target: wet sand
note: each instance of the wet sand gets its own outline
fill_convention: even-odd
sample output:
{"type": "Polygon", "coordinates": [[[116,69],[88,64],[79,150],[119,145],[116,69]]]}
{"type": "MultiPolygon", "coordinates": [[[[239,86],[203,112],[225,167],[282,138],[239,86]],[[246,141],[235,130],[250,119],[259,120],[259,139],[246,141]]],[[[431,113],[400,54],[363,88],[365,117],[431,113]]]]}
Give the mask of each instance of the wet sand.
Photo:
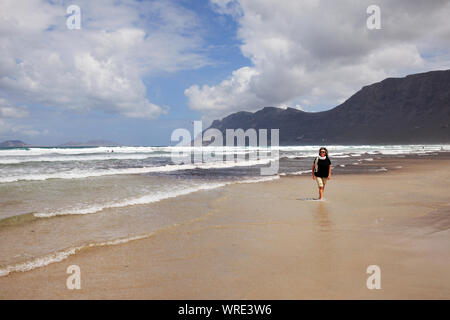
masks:
{"type": "Polygon", "coordinates": [[[432,159],[411,159],[383,160],[389,171],[370,174],[356,174],[334,175],[325,187],[325,201],[310,200],[317,197],[317,185],[309,175],[282,178],[271,182],[230,185],[220,189],[196,193],[160,202],[158,206],[169,206],[175,213],[190,210],[192,202],[199,203],[197,218],[161,229],[148,238],[123,244],[85,249],[63,261],[30,271],[14,273],[0,278],[0,299],[450,299],[450,197],[450,159],[436,157],[432,159]],[[81,290],[68,290],[66,286],[66,268],[71,265],[78,265],[81,270],[81,290]],[[381,289],[369,290],[365,284],[369,275],[365,271],[370,264],[381,268],[381,289]]]}

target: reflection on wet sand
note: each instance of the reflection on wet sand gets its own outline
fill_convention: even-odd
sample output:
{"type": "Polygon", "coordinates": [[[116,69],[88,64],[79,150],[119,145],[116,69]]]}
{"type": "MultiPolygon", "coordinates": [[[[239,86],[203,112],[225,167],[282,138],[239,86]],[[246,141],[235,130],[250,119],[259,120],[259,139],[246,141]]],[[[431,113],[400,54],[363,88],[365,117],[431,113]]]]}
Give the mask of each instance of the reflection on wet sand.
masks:
{"type": "Polygon", "coordinates": [[[329,213],[328,204],[322,201],[318,201],[317,207],[314,216],[315,223],[320,231],[332,231],[334,223],[330,220],[329,215],[329,213]]]}
{"type": "Polygon", "coordinates": [[[314,229],[312,241],[314,242],[314,247],[317,253],[316,258],[311,261],[311,270],[315,270],[313,274],[317,279],[321,279],[317,284],[317,286],[324,286],[329,288],[333,288],[337,286],[338,276],[336,275],[337,261],[336,235],[334,231],[334,224],[330,218],[330,205],[322,201],[318,201],[316,207],[313,211],[313,227],[314,229]]]}

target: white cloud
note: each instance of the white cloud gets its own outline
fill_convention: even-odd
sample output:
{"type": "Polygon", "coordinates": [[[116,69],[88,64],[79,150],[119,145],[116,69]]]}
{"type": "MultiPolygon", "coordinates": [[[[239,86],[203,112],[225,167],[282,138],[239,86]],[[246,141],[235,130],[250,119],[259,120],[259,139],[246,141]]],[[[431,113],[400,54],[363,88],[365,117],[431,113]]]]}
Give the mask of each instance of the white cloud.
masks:
{"type": "Polygon", "coordinates": [[[219,13],[224,14],[228,14],[233,16],[237,18],[238,17],[242,14],[242,10],[240,6],[239,1],[235,0],[211,0],[211,3],[214,10],[219,13]]]}
{"type": "MultiPolygon", "coordinates": [[[[66,26],[66,8],[70,3],[66,1],[53,1],[56,5],[43,0],[2,0],[0,4],[0,94],[16,105],[41,104],[62,109],[83,110],[102,110],[106,112],[119,113],[127,117],[144,118],[154,118],[167,111],[168,107],[160,106],[148,100],[146,88],[142,79],[147,76],[189,68],[197,68],[207,63],[206,59],[197,52],[202,44],[200,39],[195,33],[198,27],[195,14],[168,1],[159,0],[148,2],[129,1],[121,2],[110,0],[88,1],[77,1],[77,5],[81,8],[81,30],[68,30],[66,26]]],[[[13,109],[4,109],[0,112],[14,114],[13,109]]]]}
{"type": "Polygon", "coordinates": [[[364,86],[391,76],[402,76],[412,73],[437,69],[448,69],[450,65],[450,24],[448,20],[450,13],[450,2],[443,0],[430,1],[408,0],[391,1],[381,0],[377,2],[381,9],[381,30],[370,30],[366,29],[367,8],[374,1],[348,0],[339,1],[311,0],[296,1],[286,0],[211,0],[219,13],[232,15],[239,22],[238,37],[242,42],[241,53],[252,61],[252,65],[235,71],[227,79],[216,85],[192,86],[185,91],[191,109],[202,111],[205,118],[216,118],[241,110],[253,111],[265,106],[294,106],[298,104],[310,111],[317,107],[334,107],[364,86]],[[238,1],[241,14],[235,14],[236,9],[231,9],[238,1]]]}
{"type": "Polygon", "coordinates": [[[24,108],[19,108],[11,105],[6,99],[2,98],[0,98],[0,118],[23,118],[28,116],[28,111],[24,108]]]}
{"type": "Polygon", "coordinates": [[[7,133],[11,128],[10,124],[5,121],[4,119],[0,118],[0,135],[7,133]]]}
{"type": "Polygon", "coordinates": [[[251,90],[252,84],[252,79],[257,75],[257,71],[254,68],[244,67],[233,72],[232,77],[221,82],[220,86],[210,87],[205,85],[201,88],[195,85],[185,90],[185,94],[191,98],[190,103],[193,110],[207,111],[213,113],[217,112],[222,113],[227,111],[230,104],[239,104],[245,107],[263,103],[263,100],[257,97],[251,90]]]}
{"type": "Polygon", "coordinates": [[[32,128],[28,125],[19,125],[13,120],[22,119],[28,117],[29,113],[27,109],[23,107],[18,107],[14,106],[4,98],[0,98],[0,139],[6,139],[11,136],[21,136],[32,137],[42,135],[48,135],[49,131],[47,130],[42,131],[36,130],[32,128]]]}

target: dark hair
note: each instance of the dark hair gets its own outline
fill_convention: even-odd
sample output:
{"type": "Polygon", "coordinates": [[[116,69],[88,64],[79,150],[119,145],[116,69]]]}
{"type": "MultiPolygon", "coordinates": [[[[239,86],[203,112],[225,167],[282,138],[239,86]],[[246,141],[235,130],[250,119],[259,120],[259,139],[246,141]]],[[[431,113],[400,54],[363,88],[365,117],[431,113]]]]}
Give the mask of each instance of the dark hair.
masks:
{"type": "Polygon", "coordinates": [[[323,150],[325,150],[326,156],[327,158],[328,156],[328,152],[327,148],[323,147],[322,146],[319,150],[319,154],[320,156],[320,151],[323,150]]]}

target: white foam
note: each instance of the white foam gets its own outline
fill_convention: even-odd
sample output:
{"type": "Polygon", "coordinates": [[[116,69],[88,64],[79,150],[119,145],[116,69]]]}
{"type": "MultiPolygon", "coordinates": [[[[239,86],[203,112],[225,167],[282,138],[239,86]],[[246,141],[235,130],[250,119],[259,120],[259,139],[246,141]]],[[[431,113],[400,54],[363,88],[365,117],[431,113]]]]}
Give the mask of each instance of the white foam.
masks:
{"type": "Polygon", "coordinates": [[[33,174],[28,174],[5,177],[0,178],[0,183],[14,182],[23,180],[30,181],[39,181],[51,179],[76,179],[112,175],[137,174],[179,171],[183,170],[204,169],[218,169],[245,166],[250,166],[261,165],[270,163],[274,159],[261,159],[259,160],[251,160],[216,162],[193,164],[169,165],[148,167],[136,168],[112,169],[93,170],[83,170],[75,169],[70,171],[49,173],[33,174]]]}
{"type": "Polygon", "coordinates": [[[95,154],[99,153],[102,154],[132,153],[142,153],[165,152],[171,152],[164,149],[166,148],[154,147],[99,147],[77,148],[54,148],[38,148],[16,149],[12,149],[0,150],[0,156],[28,156],[51,155],[72,155],[95,154]]]}
{"type": "MultiPolygon", "coordinates": [[[[149,234],[140,235],[94,243],[70,248],[56,252],[21,263],[13,265],[9,265],[3,268],[0,268],[0,277],[5,276],[13,272],[24,272],[49,265],[53,263],[62,261],[68,258],[69,256],[74,255],[81,250],[86,248],[107,246],[123,244],[128,242],[147,238],[155,233],[147,233],[149,234]]],[[[214,184],[200,187],[195,191],[212,189],[231,184],[252,183],[266,182],[279,179],[279,176],[271,176],[267,177],[264,177],[239,181],[214,184]]],[[[191,193],[189,192],[185,192],[184,193],[180,193],[177,195],[191,193]]],[[[159,199],[158,201],[163,199],[159,199]]]]}
{"type": "MultiPolygon", "coordinates": [[[[311,154],[316,155],[318,150],[321,146],[317,145],[315,146],[285,146],[263,147],[246,147],[240,146],[236,147],[192,146],[181,147],[177,146],[153,147],[128,147],[124,146],[118,147],[100,147],[78,148],[35,148],[35,147],[20,149],[6,149],[0,150],[0,157],[4,155],[18,156],[61,154],[68,155],[101,153],[106,153],[112,150],[116,153],[142,153],[165,152],[169,153],[174,152],[208,152],[229,153],[244,152],[267,151],[277,150],[287,152],[297,152],[300,154],[311,154]]],[[[450,144],[443,145],[364,145],[355,145],[351,146],[337,145],[327,147],[331,155],[343,155],[351,153],[365,153],[372,154],[376,153],[387,154],[410,153],[446,151],[450,151],[450,144]]]]}
{"type": "Polygon", "coordinates": [[[270,176],[258,178],[245,180],[241,181],[238,181],[234,182],[239,184],[242,183],[253,183],[266,182],[276,180],[280,178],[279,175],[274,175],[276,176],[270,176]]]}
{"type": "Polygon", "coordinates": [[[351,156],[349,155],[330,155],[330,157],[335,158],[348,158],[351,156]]]}
{"type": "Polygon", "coordinates": [[[187,188],[183,188],[178,190],[167,192],[160,192],[135,198],[128,199],[121,201],[102,204],[97,204],[84,208],[69,208],[59,211],[35,213],[33,215],[39,218],[47,218],[64,215],[81,215],[97,213],[106,209],[118,208],[135,205],[149,204],[163,200],[189,194],[194,192],[215,189],[231,184],[264,182],[279,179],[279,176],[269,176],[265,177],[236,181],[217,183],[213,183],[187,188]]]}
{"type": "Polygon", "coordinates": [[[219,183],[215,184],[212,184],[182,189],[174,191],[168,192],[162,192],[149,195],[142,196],[137,198],[128,199],[123,201],[89,206],[89,207],[81,209],[67,209],[62,211],[58,211],[38,213],[34,213],[35,217],[45,218],[62,215],[80,215],[96,213],[102,211],[106,209],[123,207],[135,205],[146,204],[157,202],[162,200],[176,197],[202,190],[208,190],[224,186],[226,183],[219,183]]]}
{"type": "Polygon", "coordinates": [[[9,265],[3,268],[0,268],[0,277],[5,276],[13,272],[24,272],[32,270],[37,268],[44,267],[48,265],[53,263],[62,261],[68,258],[69,256],[74,255],[81,250],[86,248],[108,246],[121,244],[150,237],[153,233],[148,234],[140,235],[101,242],[95,243],[90,243],[85,245],[69,248],[68,249],[56,252],[21,263],[13,265],[9,265]]]}
{"type": "Polygon", "coordinates": [[[83,161],[93,161],[116,160],[141,160],[149,158],[160,157],[168,157],[171,155],[155,154],[118,154],[111,153],[103,155],[93,155],[79,156],[75,155],[63,156],[46,156],[30,157],[14,158],[8,157],[0,158],[0,164],[16,164],[32,162],[60,162],[83,161]]]}
{"type": "Polygon", "coordinates": [[[311,170],[304,170],[300,171],[289,173],[289,175],[301,175],[307,173],[311,173],[311,170]]]}

